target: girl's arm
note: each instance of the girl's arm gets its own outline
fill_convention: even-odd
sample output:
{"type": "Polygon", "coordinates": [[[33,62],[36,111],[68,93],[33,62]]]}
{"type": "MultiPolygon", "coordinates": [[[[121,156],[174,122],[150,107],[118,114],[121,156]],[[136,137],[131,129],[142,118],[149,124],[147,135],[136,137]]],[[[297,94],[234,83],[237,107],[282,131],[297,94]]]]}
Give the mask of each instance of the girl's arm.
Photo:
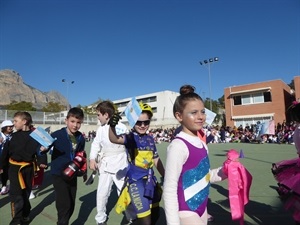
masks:
{"type": "Polygon", "coordinates": [[[181,173],[182,167],[188,156],[188,151],[186,145],[180,140],[175,139],[170,144],[167,149],[167,154],[165,168],[165,174],[163,188],[163,196],[165,208],[166,217],[167,221],[167,225],[180,225],[179,212],[179,206],[177,193],[178,185],[179,178],[181,173]]]}
{"type": "Polygon", "coordinates": [[[224,174],[222,165],[221,167],[215,169],[211,169],[210,172],[210,182],[213,183],[221,181],[225,179],[227,179],[227,175],[225,174],[224,174]]]}
{"type": "Polygon", "coordinates": [[[119,144],[123,144],[124,146],[125,139],[123,135],[117,135],[116,132],[115,127],[111,126],[109,128],[109,138],[112,143],[119,144]]]}

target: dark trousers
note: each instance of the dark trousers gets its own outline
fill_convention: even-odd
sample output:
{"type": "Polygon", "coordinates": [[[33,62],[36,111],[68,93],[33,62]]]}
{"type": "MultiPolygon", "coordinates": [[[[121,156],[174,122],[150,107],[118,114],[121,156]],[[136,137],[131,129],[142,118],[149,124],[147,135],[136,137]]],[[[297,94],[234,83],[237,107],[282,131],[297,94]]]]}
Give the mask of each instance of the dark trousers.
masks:
{"type": "Polygon", "coordinates": [[[58,220],[57,221],[57,225],[67,225],[69,224],[69,220],[74,212],[76,195],[77,187],[77,177],[74,177],[71,181],[67,181],[62,178],[62,177],[55,175],[53,175],[53,184],[55,193],[55,197],[58,220]]]}
{"type": "Polygon", "coordinates": [[[4,186],[7,186],[8,176],[8,167],[4,166],[6,167],[3,167],[3,173],[0,175],[1,177],[2,188],[4,186]]]}
{"type": "Polygon", "coordinates": [[[9,194],[11,202],[11,209],[12,219],[10,223],[10,225],[21,224],[23,217],[28,217],[30,213],[31,209],[31,205],[29,201],[29,196],[32,188],[33,172],[34,174],[33,166],[27,166],[21,169],[22,177],[23,177],[26,188],[24,189],[21,188],[20,183],[18,177],[18,173],[20,166],[10,165],[8,173],[10,182],[10,190],[9,194]]]}

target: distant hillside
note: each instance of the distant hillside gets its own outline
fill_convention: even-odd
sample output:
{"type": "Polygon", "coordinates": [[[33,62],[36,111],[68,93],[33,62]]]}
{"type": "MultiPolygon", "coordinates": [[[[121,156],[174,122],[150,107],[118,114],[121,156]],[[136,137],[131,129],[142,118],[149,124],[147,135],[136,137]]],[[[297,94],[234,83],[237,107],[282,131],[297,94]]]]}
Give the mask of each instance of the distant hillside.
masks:
{"type": "Polygon", "coordinates": [[[35,108],[40,109],[44,106],[49,102],[56,102],[63,105],[67,105],[67,99],[59,93],[55,91],[43,92],[29,85],[24,83],[22,78],[18,72],[11,70],[0,70],[0,106],[4,106],[9,104],[13,101],[19,102],[23,101],[27,102],[31,102],[35,108]]]}

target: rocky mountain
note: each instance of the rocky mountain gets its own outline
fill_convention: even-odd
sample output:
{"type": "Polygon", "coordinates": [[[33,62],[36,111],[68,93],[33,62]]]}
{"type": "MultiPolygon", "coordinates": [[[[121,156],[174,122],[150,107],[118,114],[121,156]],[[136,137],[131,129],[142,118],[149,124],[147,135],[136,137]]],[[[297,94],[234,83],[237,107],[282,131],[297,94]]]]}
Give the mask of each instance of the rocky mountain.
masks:
{"type": "Polygon", "coordinates": [[[67,99],[59,93],[55,91],[43,92],[29,85],[24,83],[22,78],[18,72],[11,70],[0,70],[0,106],[4,106],[9,104],[13,101],[19,102],[23,101],[27,102],[31,102],[35,108],[40,109],[44,106],[49,102],[56,102],[63,105],[67,105],[67,99]]]}

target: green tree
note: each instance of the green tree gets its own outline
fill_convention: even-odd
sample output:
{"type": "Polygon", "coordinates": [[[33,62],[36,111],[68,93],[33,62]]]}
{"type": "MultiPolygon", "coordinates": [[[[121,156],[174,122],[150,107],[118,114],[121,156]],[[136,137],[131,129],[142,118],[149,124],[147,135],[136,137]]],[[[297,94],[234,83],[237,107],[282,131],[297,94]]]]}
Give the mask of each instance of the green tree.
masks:
{"type": "Polygon", "coordinates": [[[218,99],[219,106],[222,108],[225,108],[225,102],[224,95],[218,99]]]}
{"type": "Polygon", "coordinates": [[[31,111],[35,111],[38,110],[34,107],[33,106],[31,102],[27,102],[23,101],[19,102],[13,101],[8,105],[7,105],[6,109],[9,110],[14,110],[31,111]]]}
{"type": "Polygon", "coordinates": [[[42,111],[47,112],[59,112],[64,110],[65,106],[60,104],[56,102],[48,102],[47,105],[42,108],[42,111]]]}
{"type": "Polygon", "coordinates": [[[81,107],[83,111],[87,114],[94,115],[96,114],[96,112],[95,108],[86,106],[82,107],[81,107]]]}
{"type": "Polygon", "coordinates": [[[210,109],[210,99],[208,98],[204,99],[203,98],[205,108],[210,109]]]}
{"type": "Polygon", "coordinates": [[[293,79],[290,84],[287,85],[292,89],[295,90],[294,81],[293,79]]]}

